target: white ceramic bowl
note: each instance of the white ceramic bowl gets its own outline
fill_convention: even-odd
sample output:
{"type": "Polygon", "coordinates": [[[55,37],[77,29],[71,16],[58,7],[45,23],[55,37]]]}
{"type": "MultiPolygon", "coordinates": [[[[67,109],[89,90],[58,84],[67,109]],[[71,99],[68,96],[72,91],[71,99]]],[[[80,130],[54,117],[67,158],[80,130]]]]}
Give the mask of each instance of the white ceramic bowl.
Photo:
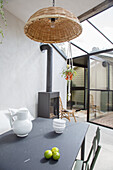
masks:
{"type": "Polygon", "coordinates": [[[66,127],[66,125],[58,126],[60,125],[54,125],[53,123],[53,127],[56,128],[61,128],[61,129],[66,127]]]}
{"type": "Polygon", "coordinates": [[[63,133],[64,130],[66,126],[66,121],[61,119],[53,119],[53,127],[55,132],[58,133],[63,133]]]}
{"type": "Polygon", "coordinates": [[[54,122],[53,121],[53,126],[62,127],[66,126],[66,124],[58,124],[54,122]]]}
{"type": "Polygon", "coordinates": [[[66,120],[58,119],[53,119],[53,123],[64,124],[66,124],[66,120]]]}
{"type": "Polygon", "coordinates": [[[53,126],[55,132],[58,133],[63,133],[63,132],[65,128],[65,127],[66,126],[62,127],[53,126]]]}

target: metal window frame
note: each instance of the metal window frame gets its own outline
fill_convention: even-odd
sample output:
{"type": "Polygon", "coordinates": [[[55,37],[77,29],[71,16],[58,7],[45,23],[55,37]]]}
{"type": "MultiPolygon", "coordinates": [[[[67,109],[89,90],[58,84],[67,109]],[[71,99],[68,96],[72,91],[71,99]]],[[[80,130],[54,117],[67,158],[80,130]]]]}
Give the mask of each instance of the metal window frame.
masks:
{"type": "MultiPolygon", "coordinates": [[[[113,43],[106,35],[101,32],[102,31],[98,29],[92,22],[88,20],[89,18],[86,18],[86,19],[82,21],[82,22],[86,20],[91,26],[103,36],[106,40],[112,44],[113,44],[113,43]]],[[[86,54],[87,55],[92,56],[90,55],[95,55],[95,51],[93,54],[93,52],[89,53],[84,49],[79,46],[78,46],[74,43],[70,41],[71,44],[80,50],[86,53],[86,54]]],[[[108,4],[109,4],[107,8],[105,7],[104,11],[105,10],[106,10],[113,6],[113,2],[110,2],[109,0],[108,4]]],[[[63,54],[63,57],[64,55],[60,49],[57,47],[58,46],[54,44],[54,49],[55,47],[57,51],[58,50],[60,54],[61,52],[61,56],[63,54]]],[[[97,51],[96,53],[97,55],[97,52],[101,53],[105,50],[99,50],[101,51],[97,51]]],[[[79,56],[76,57],[85,56],[86,55],[84,55],[81,55],[79,56]]],[[[108,50],[110,50],[110,49],[106,49],[105,52],[108,50]]],[[[100,14],[103,10],[99,12],[100,14]]],[[[91,16],[90,19],[92,17],[95,15],[91,16]]],[[[66,58],[68,57],[66,56],[64,57],[66,58]]],[[[96,15],[99,13],[95,14],[96,15]]],[[[112,47],[111,50],[112,49],[113,49],[112,47]]]]}
{"type": "MultiPolygon", "coordinates": [[[[103,126],[101,127],[106,127],[112,129],[113,129],[113,127],[107,126],[103,124],[98,124],[100,123],[93,122],[90,120],[89,119],[90,112],[89,111],[90,100],[89,95],[90,97],[90,91],[104,91],[108,92],[108,106],[107,110],[109,111],[109,92],[112,92],[112,98],[113,96],[113,90],[110,89],[110,66],[108,62],[108,74],[107,78],[108,80],[107,84],[106,89],[93,89],[95,88],[91,89],[90,88],[90,82],[89,80],[88,83],[89,85],[87,89],[88,89],[88,96],[89,94],[88,98],[88,102],[87,107],[88,105],[87,112],[87,122],[92,123],[96,125],[103,126]]],[[[90,79],[90,61],[89,63],[88,67],[89,66],[88,68],[89,74],[88,76],[89,76],[88,80],[90,79]]],[[[90,59],[89,57],[89,62],[90,60],[90,59]]]]}
{"type": "MultiPolygon", "coordinates": [[[[108,52],[113,51],[113,48],[108,49],[104,50],[102,50],[94,52],[89,53],[85,50],[79,46],[78,46],[70,41],[73,46],[74,46],[80,50],[86,53],[85,55],[81,55],[79,56],[73,57],[73,59],[81,57],[86,57],[87,55],[88,59],[88,78],[87,76],[88,80],[87,79],[88,83],[88,88],[83,87],[86,89],[87,89],[87,122],[95,124],[100,126],[105,127],[112,129],[113,129],[113,128],[108,126],[92,122],[89,119],[89,107],[90,99],[89,95],[91,90],[99,91],[98,90],[100,89],[90,89],[90,56],[99,54],[103,53],[107,53],[108,52]]],[[[102,31],[98,29],[95,25],[91,23],[88,19],[94,16],[107,9],[108,9],[113,6],[113,1],[109,0],[107,0],[105,1],[96,7],[97,9],[97,11],[99,10],[99,11],[100,12],[96,12],[97,13],[90,15],[92,16],[87,17],[83,20],[84,19],[80,19],[80,18],[84,17],[82,15],[77,18],[79,18],[82,22],[86,20],[90,24],[108,41],[112,44],[113,44],[113,42],[101,32],[102,31]],[[99,9],[101,9],[100,11],[99,9]]],[[[68,60],[66,55],[64,55],[64,53],[58,48],[56,44],[51,44],[57,51],[65,60],[68,60]]],[[[102,90],[105,91],[113,91],[108,88],[108,90],[102,90]]],[[[71,86],[72,88],[72,84],[71,82],[71,86]]],[[[85,67],[84,70],[85,72],[85,67]]],[[[109,82],[108,85],[109,87],[109,82]]],[[[84,92],[85,94],[85,89],[84,92]]],[[[71,100],[72,102],[72,97],[71,100]]],[[[81,65],[80,67],[82,67],[81,65]]],[[[109,79],[109,76],[108,77],[109,79]]],[[[85,98],[85,95],[84,96],[85,98]]],[[[85,105],[85,102],[84,103],[85,105]]]]}

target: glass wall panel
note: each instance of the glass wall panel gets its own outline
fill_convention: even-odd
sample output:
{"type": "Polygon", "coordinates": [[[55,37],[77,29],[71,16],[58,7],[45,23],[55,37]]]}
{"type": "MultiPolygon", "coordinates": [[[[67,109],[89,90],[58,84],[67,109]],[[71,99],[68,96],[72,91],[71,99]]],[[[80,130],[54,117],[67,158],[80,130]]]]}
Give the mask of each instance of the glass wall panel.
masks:
{"type": "Polygon", "coordinates": [[[89,117],[90,121],[100,116],[101,106],[101,91],[90,91],[90,97],[89,110],[89,114],[90,112],[89,117]]]}
{"type": "Polygon", "coordinates": [[[77,109],[84,109],[84,90],[75,90],[77,91],[72,91],[72,100],[73,104],[72,108],[77,109]]]}
{"type": "Polygon", "coordinates": [[[84,87],[84,68],[80,67],[75,67],[74,70],[76,71],[76,75],[77,76],[73,77],[72,83],[72,87],[84,87]]]}
{"type": "Polygon", "coordinates": [[[85,90],[85,110],[87,110],[87,103],[88,105],[87,100],[88,102],[87,98],[88,100],[88,96],[87,93],[88,95],[88,90],[86,88],[85,90]]]}
{"type": "Polygon", "coordinates": [[[108,91],[101,91],[101,97],[100,95],[101,99],[101,111],[106,112],[108,109],[108,96],[109,98],[108,94],[109,96],[108,91]]]}
{"type": "Polygon", "coordinates": [[[113,90],[113,65],[110,65],[110,90],[113,90]]]}
{"type": "Polygon", "coordinates": [[[88,88],[88,70],[89,69],[85,68],[85,88],[88,88]]]}
{"type": "Polygon", "coordinates": [[[97,56],[102,60],[102,64],[105,69],[105,66],[107,70],[106,71],[107,74],[106,75],[107,83],[106,81],[107,85],[107,89],[112,90],[113,90],[113,51],[106,53],[102,53],[98,55],[97,56]],[[108,68],[109,66],[109,70],[108,68]]]}
{"type": "Polygon", "coordinates": [[[90,59],[90,89],[107,89],[107,82],[108,84],[107,79],[107,75],[108,67],[107,65],[103,65],[103,59],[102,61],[100,60],[94,59],[90,59]]]}
{"type": "Polygon", "coordinates": [[[110,52],[106,53],[100,54],[96,56],[92,56],[92,57],[90,60],[90,96],[89,119],[92,122],[113,128],[113,56],[113,52],[110,52]]]}
{"type": "Polygon", "coordinates": [[[110,91],[109,94],[109,111],[113,111],[113,91],[110,91]]]}
{"type": "Polygon", "coordinates": [[[111,127],[113,128],[113,91],[101,90],[103,91],[91,91],[90,96],[90,108],[89,112],[90,110],[89,119],[90,121],[98,124],[106,126],[111,127]]]}

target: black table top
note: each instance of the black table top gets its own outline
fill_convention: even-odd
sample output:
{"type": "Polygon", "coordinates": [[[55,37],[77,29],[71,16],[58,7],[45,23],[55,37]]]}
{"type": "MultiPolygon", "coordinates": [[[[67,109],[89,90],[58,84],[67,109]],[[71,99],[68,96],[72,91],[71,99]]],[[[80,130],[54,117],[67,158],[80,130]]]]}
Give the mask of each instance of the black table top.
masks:
{"type": "Polygon", "coordinates": [[[81,146],[87,131],[89,125],[86,123],[67,123],[67,124],[66,128],[62,134],[56,134],[53,129],[52,124],[52,119],[38,118],[33,121],[33,128],[32,130],[27,137],[23,138],[20,138],[16,136],[13,132],[13,131],[8,132],[0,136],[0,170],[71,170],[73,164],[81,146]],[[46,160],[44,157],[44,151],[50,149],[55,146],[59,148],[61,156],[59,160],[55,161],[51,158],[50,160],[46,160]]]}

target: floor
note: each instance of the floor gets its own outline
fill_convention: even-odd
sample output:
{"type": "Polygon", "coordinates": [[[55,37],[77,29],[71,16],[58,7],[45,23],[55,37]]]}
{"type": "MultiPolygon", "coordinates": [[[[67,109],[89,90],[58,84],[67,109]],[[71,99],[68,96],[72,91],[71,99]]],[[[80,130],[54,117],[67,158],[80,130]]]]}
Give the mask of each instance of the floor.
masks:
{"type": "MultiPolygon", "coordinates": [[[[93,113],[90,114],[90,118],[92,122],[100,124],[113,128],[113,111],[108,111],[110,112],[98,112],[100,113],[96,112],[96,117],[95,119],[95,114],[93,113]]],[[[82,110],[76,113],[78,114],[76,115],[80,115],[80,120],[82,116],[84,119],[85,117],[85,121],[86,119],[87,110],[82,110]]]]}
{"type": "MultiPolygon", "coordinates": [[[[102,148],[99,154],[99,156],[95,165],[95,166],[94,170],[113,170],[113,130],[101,127],[100,126],[101,131],[101,135],[100,144],[102,148]]],[[[92,124],[91,123],[86,137],[86,155],[88,154],[89,146],[91,146],[91,142],[95,133],[97,126],[92,124]]]]}
{"type": "MultiPolygon", "coordinates": [[[[113,170],[113,130],[100,126],[101,132],[100,144],[102,148],[99,154],[99,156],[96,162],[94,170],[113,170]]],[[[86,138],[86,146],[85,153],[85,157],[86,159],[90,149],[89,145],[90,146],[91,146],[91,142],[95,134],[95,133],[97,126],[93,124],[90,124],[90,126],[87,133],[86,138]]],[[[86,119],[86,114],[81,113],[77,113],[76,115],[77,121],[82,122],[80,121],[85,121],[86,119]]],[[[71,118],[71,122],[74,122],[73,118],[71,118]]],[[[79,152],[78,158],[80,157],[80,153],[79,152]]]]}
{"type": "Polygon", "coordinates": [[[113,129],[113,112],[109,112],[107,113],[103,116],[99,118],[93,120],[93,122],[105,125],[106,126],[112,127],[113,129]]]}

